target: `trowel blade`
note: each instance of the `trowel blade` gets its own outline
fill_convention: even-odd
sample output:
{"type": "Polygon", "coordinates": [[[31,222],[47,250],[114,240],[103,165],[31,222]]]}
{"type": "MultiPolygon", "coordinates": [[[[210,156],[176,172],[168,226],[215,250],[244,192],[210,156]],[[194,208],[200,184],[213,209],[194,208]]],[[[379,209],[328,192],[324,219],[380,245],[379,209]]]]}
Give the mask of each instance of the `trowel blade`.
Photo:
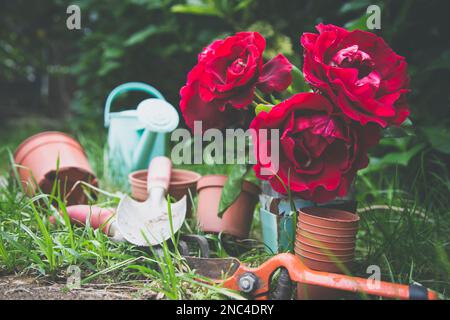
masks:
{"type": "MultiPolygon", "coordinates": [[[[117,211],[117,223],[119,231],[127,241],[138,246],[152,246],[157,245],[171,238],[172,234],[167,206],[162,206],[158,208],[153,208],[148,201],[144,202],[138,202],[125,195],[120,202],[117,211]]],[[[175,203],[171,203],[171,210],[173,231],[174,235],[182,226],[186,216],[187,203],[185,195],[182,199],[175,203]]]]}

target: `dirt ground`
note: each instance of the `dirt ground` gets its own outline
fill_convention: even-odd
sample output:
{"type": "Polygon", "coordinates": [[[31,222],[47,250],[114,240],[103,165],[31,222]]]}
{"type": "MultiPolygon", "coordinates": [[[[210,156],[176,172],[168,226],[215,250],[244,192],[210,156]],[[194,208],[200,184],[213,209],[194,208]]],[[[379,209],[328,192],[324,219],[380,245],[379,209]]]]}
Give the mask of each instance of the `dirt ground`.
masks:
{"type": "Polygon", "coordinates": [[[140,300],[149,299],[156,299],[160,298],[157,294],[146,289],[142,284],[134,285],[129,283],[123,284],[94,284],[84,285],[79,289],[68,290],[65,284],[46,281],[39,281],[30,277],[2,276],[0,279],[0,300],[125,300],[136,299],[140,300]]]}

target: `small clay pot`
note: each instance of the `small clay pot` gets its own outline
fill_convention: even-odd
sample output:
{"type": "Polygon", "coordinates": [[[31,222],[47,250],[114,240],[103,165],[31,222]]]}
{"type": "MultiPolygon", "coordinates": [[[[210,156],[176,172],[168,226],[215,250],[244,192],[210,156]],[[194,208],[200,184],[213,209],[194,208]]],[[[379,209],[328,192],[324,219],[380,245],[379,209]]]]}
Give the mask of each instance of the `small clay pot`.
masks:
{"type": "Polygon", "coordinates": [[[344,211],[352,213],[356,213],[357,211],[357,205],[358,205],[357,201],[353,200],[345,200],[341,201],[329,203],[328,203],[322,206],[323,207],[331,209],[335,209],[344,211]]]}
{"type": "Polygon", "coordinates": [[[341,210],[334,209],[323,207],[310,207],[299,210],[299,215],[301,215],[301,221],[310,225],[318,226],[323,228],[346,229],[357,229],[359,221],[359,216],[353,213],[341,210]]]}
{"type": "Polygon", "coordinates": [[[354,255],[355,247],[339,248],[335,249],[337,248],[332,249],[330,248],[320,247],[299,242],[297,239],[295,242],[295,246],[306,251],[324,255],[334,255],[338,256],[347,255],[354,255]]]}
{"type": "MultiPolygon", "coordinates": [[[[193,197],[196,195],[197,183],[200,179],[201,175],[192,171],[180,169],[172,169],[168,193],[177,200],[179,200],[186,195],[187,199],[187,216],[190,216],[192,209],[192,202],[190,198],[189,191],[193,197]]],[[[130,173],[129,180],[131,187],[133,198],[139,201],[144,201],[148,199],[147,182],[147,170],[141,170],[130,173]]]]}
{"type": "Polygon", "coordinates": [[[353,300],[354,299],[348,292],[340,290],[328,288],[320,286],[310,285],[299,283],[297,285],[297,300],[336,300],[346,298],[353,300]]]}
{"type": "Polygon", "coordinates": [[[351,269],[353,265],[353,261],[344,261],[339,263],[341,264],[337,264],[333,262],[325,261],[320,260],[311,258],[305,255],[300,255],[296,253],[300,258],[304,264],[308,267],[313,270],[326,272],[337,273],[343,273],[348,270],[352,270],[351,269]]]}
{"type": "Polygon", "coordinates": [[[242,191],[234,203],[226,210],[221,219],[218,215],[219,205],[223,188],[228,176],[224,175],[209,175],[201,178],[197,185],[198,198],[197,221],[200,229],[205,232],[214,233],[225,233],[240,238],[247,238],[249,234],[255,207],[258,200],[258,196],[261,191],[258,186],[248,181],[244,181],[242,187],[242,191]]]}
{"type": "Polygon", "coordinates": [[[343,255],[328,254],[318,253],[312,252],[303,248],[299,248],[296,244],[295,249],[295,251],[298,255],[319,261],[321,261],[333,263],[343,263],[350,262],[354,260],[354,253],[343,255]]]}
{"type": "Polygon", "coordinates": [[[343,228],[336,228],[322,227],[314,225],[304,222],[303,221],[299,219],[298,224],[298,228],[302,230],[303,230],[317,234],[331,236],[351,237],[356,235],[358,228],[347,229],[343,228]]]}
{"type": "Polygon", "coordinates": [[[81,185],[77,185],[72,191],[72,187],[79,181],[84,181],[97,187],[97,180],[89,163],[86,155],[82,147],[75,139],[64,133],[58,132],[43,132],[28,138],[19,145],[14,154],[14,161],[18,166],[17,170],[25,190],[31,195],[35,194],[38,188],[43,192],[49,194],[53,188],[54,182],[58,177],[62,194],[66,199],[68,205],[82,204],[87,203],[87,198],[81,185]],[[56,167],[59,160],[59,168],[56,167]]]}
{"type": "Polygon", "coordinates": [[[355,243],[353,239],[353,241],[345,242],[330,242],[315,240],[302,235],[303,234],[297,233],[296,238],[296,242],[315,247],[320,248],[330,249],[334,250],[335,249],[340,250],[355,249],[355,243]]]}
{"type": "Polygon", "coordinates": [[[332,236],[305,231],[298,228],[297,230],[297,234],[296,236],[299,241],[299,237],[302,236],[306,237],[315,241],[320,241],[324,243],[336,243],[336,244],[340,243],[347,244],[347,246],[354,244],[356,239],[355,236],[332,236]]]}

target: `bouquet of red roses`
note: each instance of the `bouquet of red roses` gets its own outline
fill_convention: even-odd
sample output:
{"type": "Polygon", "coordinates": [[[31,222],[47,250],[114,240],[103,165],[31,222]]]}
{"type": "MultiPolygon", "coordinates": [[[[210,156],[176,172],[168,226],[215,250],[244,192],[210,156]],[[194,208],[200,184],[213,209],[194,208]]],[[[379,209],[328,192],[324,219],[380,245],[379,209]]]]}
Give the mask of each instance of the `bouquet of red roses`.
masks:
{"type": "MultiPolygon", "coordinates": [[[[285,194],[289,193],[318,203],[329,201],[346,195],[358,171],[368,165],[368,149],[378,143],[381,129],[402,124],[410,113],[406,100],[409,83],[406,60],[394,52],[383,39],[369,32],[357,30],[351,31],[332,25],[319,24],[317,28],[318,33],[304,33],[301,37],[301,44],[304,50],[303,72],[296,68],[281,54],[264,63],[265,39],[256,32],[241,32],[222,40],[217,40],[204,49],[198,58],[198,63],[189,73],[186,84],[181,90],[181,110],[188,126],[192,127],[194,121],[203,121],[203,129],[212,128],[223,129],[233,125],[247,126],[258,131],[262,129],[279,129],[279,167],[270,174],[261,174],[262,169],[271,169],[272,164],[257,157],[257,162],[253,168],[258,178],[269,181],[275,191],[285,194]],[[287,93],[291,96],[281,102],[273,95],[282,92],[287,93]]],[[[256,155],[260,154],[259,149],[267,150],[271,138],[262,140],[257,138],[253,141],[256,155]]]]}

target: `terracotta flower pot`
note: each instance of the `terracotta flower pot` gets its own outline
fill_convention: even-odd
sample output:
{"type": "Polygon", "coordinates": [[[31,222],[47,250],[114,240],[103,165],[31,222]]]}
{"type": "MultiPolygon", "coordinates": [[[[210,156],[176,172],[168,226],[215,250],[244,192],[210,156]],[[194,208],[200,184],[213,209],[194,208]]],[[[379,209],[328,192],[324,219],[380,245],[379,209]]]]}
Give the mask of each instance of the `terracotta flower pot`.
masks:
{"type": "Polygon", "coordinates": [[[306,237],[315,241],[318,241],[326,243],[344,243],[349,245],[355,243],[355,236],[328,236],[328,235],[311,232],[306,231],[299,228],[297,228],[297,236],[296,234],[297,239],[301,236],[302,236],[306,237]]]}
{"type": "Polygon", "coordinates": [[[308,267],[313,270],[326,272],[339,273],[343,273],[348,270],[351,270],[354,260],[348,261],[339,261],[339,263],[321,260],[310,257],[307,253],[300,255],[296,252],[297,255],[299,255],[303,263],[308,267]]]}
{"type": "Polygon", "coordinates": [[[298,224],[298,228],[302,230],[308,231],[308,232],[326,236],[349,237],[355,236],[358,229],[359,228],[353,228],[349,229],[345,228],[331,228],[314,225],[299,220],[298,224]]]}
{"type": "Polygon", "coordinates": [[[86,203],[87,199],[80,184],[73,191],[72,188],[78,181],[84,181],[93,185],[97,186],[97,181],[82,146],[74,139],[68,135],[60,132],[43,132],[30,137],[21,143],[14,154],[14,160],[18,166],[18,172],[24,187],[30,195],[34,194],[39,187],[45,193],[50,193],[54,184],[57,174],[60,182],[60,188],[69,205],[86,203]],[[57,171],[57,164],[59,158],[59,168],[57,171]]]}
{"type": "Polygon", "coordinates": [[[317,286],[298,283],[297,286],[297,300],[336,300],[343,297],[344,293],[343,291],[317,286]]]}
{"type": "MultiPolygon", "coordinates": [[[[342,273],[350,270],[354,260],[354,252],[358,227],[359,218],[356,214],[340,210],[322,207],[303,208],[299,212],[295,248],[295,253],[300,256],[305,265],[314,270],[327,272],[342,273]]],[[[336,290],[307,285],[299,285],[297,289],[297,299],[303,299],[307,298],[316,299],[336,299],[344,293],[336,290]]]]}
{"type": "MultiPolygon", "coordinates": [[[[191,200],[189,194],[189,190],[193,198],[196,194],[197,184],[202,175],[192,171],[179,169],[172,169],[168,193],[177,200],[180,200],[183,196],[187,195],[187,216],[191,215],[192,207],[191,200]]],[[[140,170],[131,173],[129,176],[129,181],[131,186],[132,196],[135,199],[139,201],[144,201],[148,198],[147,185],[147,170],[140,170]]]]}
{"type": "Polygon", "coordinates": [[[354,246],[349,247],[335,248],[327,248],[322,245],[323,246],[318,246],[302,243],[297,240],[295,242],[295,246],[300,249],[302,249],[306,251],[315,253],[323,255],[329,255],[327,254],[339,256],[348,255],[353,255],[355,250],[354,246]]]}
{"type": "Polygon", "coordinates": [[[304,248],[300,248],[299,246],[295,246],[295,252],[299,255],[303,257],[307,257],[314,260],[327,262],[339,264],[339,263],[343,263],[350,262],[354,260],[354,253],[347,254],[345,255],[339,255],[332,253],[315,253],[317,252],[310,251],[304,248]]]}
{"type": "Polygon", "coordinates": [[[358,229],[359,218],[356,214],[346,211],[324,207],[308,207],[300,210],[301,217],[301,221],[310,225],[320,226],[324,228],[345,229],[358,229]]]}
{"type": "Polygon", "coordinates": [[[237,199],[224,213],[222,218],[218,217],[218,212],[221,195],[224,185],[227,179],[226,175],[209,175],[201,178],[198,183],[197,190],[199,195],[198,200],[197,219],[200,229],[205,232],[218,233],[223,232],[239,238],[247,238],[249,234],[250,229],[253,218],[254,209],[258,200],[258,196],[260,192],[260,188],[254,184],[244,180],[242,188],[242,192],[237,199]]]}
{"type": "Polygon", "coordinates": [[[332,242],[320,240],[318,240],[312,236],[312,238],[302,235],[301,231],[297,232],[296,241],[303,244],[320,248],[331,249],[340,249],[340,250],[352,248],[353,250],[355,247],[355,243],[353,239],[352,239],[347,242],[332,242]]]}

